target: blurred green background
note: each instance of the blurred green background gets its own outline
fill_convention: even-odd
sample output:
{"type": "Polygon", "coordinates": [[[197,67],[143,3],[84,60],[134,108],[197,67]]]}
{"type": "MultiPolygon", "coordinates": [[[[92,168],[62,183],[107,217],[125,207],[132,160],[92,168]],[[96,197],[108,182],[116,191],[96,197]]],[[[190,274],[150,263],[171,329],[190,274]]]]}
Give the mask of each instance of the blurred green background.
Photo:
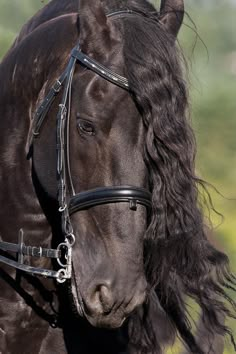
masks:
{"type": "MultiPolygon", "coordinates": [[[[197,167],[198,175],[214,185],[223,196],[218,195],[211,189],[211,193],[216,209],[225,216],[223,221],[212,212],[211,217],[215,230],[215,242],[217,246],[225,250],[230,257],[232,270],[236,270],[236,143],[236,28],[236,0],[187,0],[186,5],[186,14],[183,26],[180,33],[179,40],[190,65],[190,82],[193,124],[198,144],[197,167]]],[[[0,0],[0,59],[8,49],[22,25],[32,15],[48,1],[37,0],[0,0]]],[[[234,353],[228,344],[224,354],[234,353]]],[[[231,324],[236,337],[236,324],[232,320],[231,324]]],[[[178,353],[174,348],[171,353],[178,353]]],[[[159,1],[154,1],[159,7],[159,1]]]]}

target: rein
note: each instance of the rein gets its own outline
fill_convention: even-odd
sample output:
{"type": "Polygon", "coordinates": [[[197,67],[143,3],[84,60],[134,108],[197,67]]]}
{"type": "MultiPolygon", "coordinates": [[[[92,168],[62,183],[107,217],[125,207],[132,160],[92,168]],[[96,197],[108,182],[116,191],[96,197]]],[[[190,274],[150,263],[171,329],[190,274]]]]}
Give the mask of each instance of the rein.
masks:
{"type": "MultiPolygon", "coordinates": [[[[78,62],[85,67],[94,72],[108,81],[124,89],[129,91],[129,87],[128,80],[122,76],[105,67],[82,52],[79,43],[71,52],[69,63],[62,74],[56,81],[43,101],[36,111],[33,121],[31,140],[31,144],[33,144],[33,140],[39,136],[42,126],[54,100],[63,87],[64,89],[62,98],[57,115],[56,139],[57,151],[57,165],[58,195],[59,211],[61,215],[61,227],[64,238],[64,242],[60,243],[56,249],[45,248],[25,245],[23,230],[21,229],[18,236],[18,244],[11,243],[0,241],[0,251],[17,253],[18,257],[17,261],[11,258],[0,255],[0,262],[8,265],[12,267],[28,273],[56,279],[58,283],[62,283],[71,278],[72,274],[72,249],[75,242],[75,237],[70,217],[74,213],[95,206],[111,203],[128,202],[131,210],[136,210],[139,204],[151,210],[151,193],[147,190],[143,188],[134,186],[120,186],[102,187],[82,192],[76,194],[71,176],[69,156],[69,129],[71,86],[76,63],[78,62]],[[37,268],[24,264],[24,256],[41,257],[56,259],[60,269],[56,271],[48,269],[37,268]],[[72,196],[67,203],[67,194],[70,189],[72,196]]],[[[130,10],[121,10],[107,15],[107,17],[115,17],[120,18],[127,15],[137,14],[130,10]]]]}

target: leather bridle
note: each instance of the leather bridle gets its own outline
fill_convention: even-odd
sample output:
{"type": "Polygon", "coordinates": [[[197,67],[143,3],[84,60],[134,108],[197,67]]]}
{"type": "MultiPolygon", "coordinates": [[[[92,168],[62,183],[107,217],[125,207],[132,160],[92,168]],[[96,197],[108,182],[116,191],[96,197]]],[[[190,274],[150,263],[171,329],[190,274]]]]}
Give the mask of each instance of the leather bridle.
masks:
{"type": "MultiPolygon", "coordinates": [[[[60,77],[56,81],[43,101],[36,111],[33,121],[32,136],[31,143],[39,134],[48,112],[55,98],[64,86],[64,90],[57,116],[57,134],[56,138],[57,150],[57,165],[58,195],[59,211],[61,215],[61,227],[64,238],[64,242],[60,243],[56,249],[52,249],[32,246],[25,246],[23,238],[23,230],[19,230],[18,244],[11,243],[0,241],[0,251],[17,253],[18,257],[17,261],[8,256],[4,256],[0,255],[0,262],[4,263],[15,268],[25,272],[46,277],[55,278],[60,284],[71,278],[72,272],[72,249],[75,242],[75,238],[70,217],[73,213],[92,207],[110,203],[128,202],[131,210],[136,210],[138,204],[142,205],[151,210],[151,193],[147,190],[143,188],[134,186],[119,186],[103,187],[81,192],[76,195],[71,176],[69,153],[69,134],[71,87],[75,66],[77,62],[114,84],[126,90],[129,90],[128,80],[124,77],[103,66],[82,52],[79,43],[71,52],[69,63],[60,77]],[[37,268],[24,264],[24,256],[52,258],[56,259],[61,268],[57,271],[48,269],[37,268]],[[68,196],[69,190],[72,196],[69,200],[68,196]]],[[[106,15],[109,17],[122,17],[128,14],[137,14],[130,10],[122,10],[106,15]]]]}

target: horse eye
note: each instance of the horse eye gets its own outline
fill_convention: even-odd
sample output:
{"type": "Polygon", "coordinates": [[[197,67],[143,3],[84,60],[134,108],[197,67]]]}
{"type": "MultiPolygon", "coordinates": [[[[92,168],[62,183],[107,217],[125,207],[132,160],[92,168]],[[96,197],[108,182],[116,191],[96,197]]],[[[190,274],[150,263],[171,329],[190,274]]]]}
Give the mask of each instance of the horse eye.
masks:
{"type": "Polygon", "coordinates": [[[95,129],[93,125],[93,124],[88,121],[81,119],[79,119],[77,125],[80,132],[81,133],[92,136],[93,135],[95,135],[95,129]]]}

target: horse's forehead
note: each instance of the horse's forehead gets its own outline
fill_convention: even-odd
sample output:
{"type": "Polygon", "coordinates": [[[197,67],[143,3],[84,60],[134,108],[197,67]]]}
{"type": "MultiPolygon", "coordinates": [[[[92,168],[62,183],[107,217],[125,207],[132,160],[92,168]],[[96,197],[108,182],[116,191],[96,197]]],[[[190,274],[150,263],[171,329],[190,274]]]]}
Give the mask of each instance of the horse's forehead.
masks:
{"type": "Polygon", "coordinates": [[[91,72],[87,71],[82,78],[78,75],[75,79],[73,83],[73,101],[76,109],[80,112],[80,111],[87,112],[92,111],[96,113],[96,115],[100,115],[105,118],[109,112],[113,111],[114,112],[120,111],[124,108],[124,104],[129,105],[127,108],[134,105],[129,93],[123,89],[111,83],[97,75],[91,72]]]}

